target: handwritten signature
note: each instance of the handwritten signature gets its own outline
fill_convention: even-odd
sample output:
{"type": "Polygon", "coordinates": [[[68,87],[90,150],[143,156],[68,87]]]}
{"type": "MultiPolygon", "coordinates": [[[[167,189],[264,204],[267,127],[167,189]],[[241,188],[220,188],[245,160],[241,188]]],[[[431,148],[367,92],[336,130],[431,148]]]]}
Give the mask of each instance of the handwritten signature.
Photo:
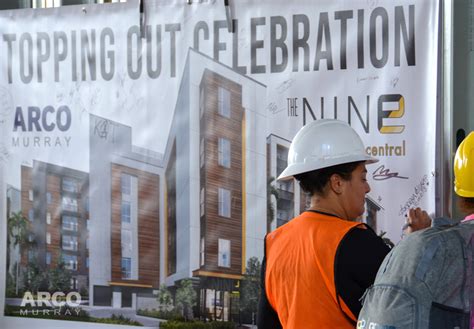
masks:
{"type": "Polygon", "coordinates": [[[408,177],[401,176],[400,177],[398,172],[390,172],[390,169],[385,169],[385,165],[381,165],[373,172],[372,176],[374,180],[385,180],[393,178],[406,179],[408,179],[408,177]]]}
{"type": "Polygon", "coordinates": [[[294,81],[294,80],[290,78],[291,79],[286,80],[280,84],[277,88],[278,93],[281,94],[291,87],[294,81]]]}
{"type": "Polygon", "coordinates": [[[271,103],[267,105],[266,109],[271,113],[274,115],[285,110],[286,109],[279,109],[276,103],[272,102],[271,103]]]}
{"type": "Polygon", "coordinates": [[[364,81],[377,80],[379,79],[379,76],[369,76],[367,77],[357,78],[357,83],[364,82],[364,81]]]}
{"type": "Polygon", "coordinates": [[[428,180],[428,176],[424,175],[420,182],[414,187],[414,192],[406,202],[403,206],[401,204],[400,207],[399,216],[405,215],[408,210],[409,209],[418,206],[425,193],[426,193],[430,184],[428,180]]]}
{"type": "Polygon", "coordinates": [[[7,148],[4,145],[0,145],[0,161],[4,161],[8,159],[10,155],[7,148]]]}
{"type": "Polygon", "coordinates": [[[95,124],[94,130],[94,134],[98,136],[103,139],[108,139],[108,136],[111,129],[114,129],[113,124],[113,123],[107,120],[103,119],[98,119],[95,124]]]}
{"type": "Polygon", "coordinates": [[[369,7],[369,9],[374,9],[378,4],[378,0],[367,0],[367,3],[369,7]]]}
{"type": "Polygon", "coordinates": [[[399,79],[397,76],[395,79],[394,77],[391,81],[392,86],[394,89],[397,85],[399,81],[399,79]]]}

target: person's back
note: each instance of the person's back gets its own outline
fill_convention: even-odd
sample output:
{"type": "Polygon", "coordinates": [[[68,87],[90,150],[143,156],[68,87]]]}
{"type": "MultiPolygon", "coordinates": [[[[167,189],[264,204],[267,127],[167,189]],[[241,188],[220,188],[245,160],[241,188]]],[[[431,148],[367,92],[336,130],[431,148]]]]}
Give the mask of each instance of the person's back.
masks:
{"type": "Polygon", "coordinates": [[[326,215],[313,212],[306,212],[269,234],[266,240],[266,274],[265,279],[267,295],[270,303],[280,316],[281,323],[284,328],[316,328],[320,327],[353,328],[353,324],[348,318],[341,316],[342,312],[355,319],[343,300],[336,293],[336,286],[334,280],[334,269],[337,250],[340,242],[349,231],[362,225],[358,223],[346,221],[326,215]]]}
{"type": "Polygon", "coordinates": [[[437,226],[420,231],[409,235],[396,246],[385,259],[380,268],[373,286],[369,289],[365,295],[364,305],[359,316],[358,327],[363,328],[369,328],[373,326],[387,327],[400,329],[409,328],[436,328],[443,329],[448,328],[469,329],[472,292],[470,287],[474,284],[473,267],[473,252],[474,222],[437,226]]]}
{"type": "MultiPolygon", "coordinates": [[[[455,181],[454,186],[460,208],[467,216],[460,224],[436,226],[411,235],[394,248],[386,258],[378,271],[374,286],[366,292],[364,304],[359,319],[358,328],[382,327],[399,329],[408,328],[424,329],[429,328],[452,328],[463,329],[474,328],[474,131],[460,144],[456,152],[454,166],[455,181]]],[[[418,218],[416,213],[410,214],[418,218]]]]}

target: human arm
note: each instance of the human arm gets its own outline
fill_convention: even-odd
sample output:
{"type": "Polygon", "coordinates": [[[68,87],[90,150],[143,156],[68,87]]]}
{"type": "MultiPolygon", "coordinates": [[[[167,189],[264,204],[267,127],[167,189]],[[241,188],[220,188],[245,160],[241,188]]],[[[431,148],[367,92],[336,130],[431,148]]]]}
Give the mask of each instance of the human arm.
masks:
{"type": "Polygon", "coordinates": [[[426,211],[420,208],[410,208],[407,214],[406,222],[403,228],[403,233],[408,234],[420,230],[427,228],[431,226],[432,220],[426,211]]]}
{"type": "Polygon", "coordinates": [[[336,257],[335,264],[335,271],[336,289],[339,295],[357,319],[362,306],[360,300],[366,289],[372,285],[379,267],[383,260],[390,250],[380,237],[377,236],[373,230],[369,228],[365,229],[356,228],[349,232],[340,243],[336,257]]]}
{"type": "Polygon", "coordinates": [[[264,257],[262,264],[261,274],[260,289],[261,292],[260,295],[257,316],[257,325],[258,329],[276,329],[283,328],[279,320],[278,315],[270,304],[267,297],[265,287],[266,258],[264,257]]]}

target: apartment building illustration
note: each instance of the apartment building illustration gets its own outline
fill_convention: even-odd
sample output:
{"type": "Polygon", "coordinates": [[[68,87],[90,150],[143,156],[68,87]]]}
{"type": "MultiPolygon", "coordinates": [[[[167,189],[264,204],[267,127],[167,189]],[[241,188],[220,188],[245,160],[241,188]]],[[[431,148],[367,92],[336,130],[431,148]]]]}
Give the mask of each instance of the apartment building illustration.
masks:
{"type": "Polygon", "coordinates": [[[266,232],[266,148],[265,135],[266,127],[265,104],[266,86],[190,48],[187,57],[164,159],[165,169],[165,219],[165,281],[168,286],[175,286],[183,279],[192,278],[199,293],[199,308],[201,316],[229,321],[238,311],[237,296],[239,281],[244,273],[247,259],[254,256],[261,259],[263,255],[263,239],[266,232]]]}
{"type": "Polygon", "coordinates": [[[310,197],[303,191],[295,180],[278,181],[277,178],[287,166],[288,162],[288,154],[291,141],[271,133],[267,138],[267,174],[269,178],[268,184],[272,184],[275,188],[278,195],[275,199],[274,209],[274,218],[271,222],[271,231],[284,224],[310,207],[310,197]]]}
{"type": "Polygon", "coordinates": [[[6,206],[7,212],[7,218],[11,216],[13,214],[19,211],[21,211],[21,191],[18,189],[8,184],[7,185],[7,202],[6,206]]]}
{"type": "Polygon", "coordinates": [[[89,257],[89,229],[88,192],[89,178],[87,173],[69,168],[34,160],[32,166],[21,165],[21,212],[28,220],[28,237],[29,247],[21,249],[21,265],[25,267],[34,262],[43,270],[55,268],[60,260],[64,262],[67,269],[71,271],[71,290],[78,291],[88,287],[89,257]]]}
{"type": "Polygon", "coordinates": [[[365,200],[366,202],[365,213],[364,213],[362,221],[372,228],[375,232],[379,233],[378,220],[378,214],[380,211],[384,211],[384,208],[371,197],[367,195],[366,196],[365,200]]]}
{"type": "Polygon", "coordinates": [[[132,127],[90,114],[90,210],[91,232],[90,283],[90,300],[92,306],[111,306],[115,308],[129,307],[134,308],[156,308],[156,297],[152,293],[159,288],[161,267],[160,262],[160,222],[162,207],[161,177],[163,174],[162,155],[158,153],[132,145],[132,127]]]}

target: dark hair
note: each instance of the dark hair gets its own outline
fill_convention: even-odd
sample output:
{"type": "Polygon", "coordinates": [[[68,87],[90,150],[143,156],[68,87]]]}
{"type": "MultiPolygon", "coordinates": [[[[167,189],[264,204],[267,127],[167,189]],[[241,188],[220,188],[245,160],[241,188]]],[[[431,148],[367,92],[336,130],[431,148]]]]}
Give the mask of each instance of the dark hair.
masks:
{"type": "Polygon", "coordinates": [[[474,198],[471,198],[458,196],[457,202],[459,209],[460,207],[461,212],[467,215],[472,214],[474,213],[474,198]]]}
{"type": "Polygon", "coordinates": [[[303,190],[303,191],[312,195],[317,194],[315,195],[325,196],[325,188],[330,178],[334,174],[339,175],[342,179],[347,181],[351,180],[352,176],[352,172],[357,168],[359,164],[364,163],[364,161],[358,161],[356,162],[346,163],[329,167],[307,172],[300,174],[294,175],[294,178],[299,181],[300,186],[303,190]]]}

